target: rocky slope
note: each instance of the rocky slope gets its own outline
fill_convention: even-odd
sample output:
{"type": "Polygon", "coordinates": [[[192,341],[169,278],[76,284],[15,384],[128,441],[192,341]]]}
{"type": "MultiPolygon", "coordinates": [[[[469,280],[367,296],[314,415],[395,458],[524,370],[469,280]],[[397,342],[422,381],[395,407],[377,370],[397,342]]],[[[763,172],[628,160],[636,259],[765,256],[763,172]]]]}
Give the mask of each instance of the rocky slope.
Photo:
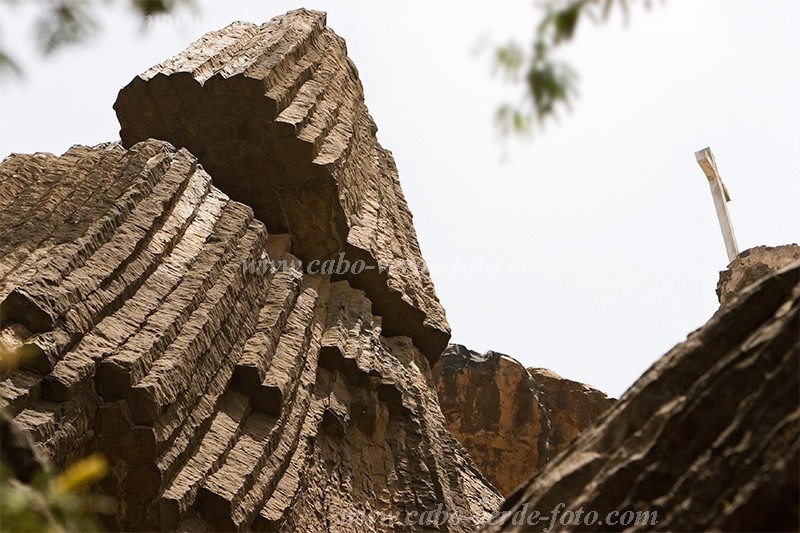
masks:
{"type": "Polygon", "coordinates": [[[121,94],[117,107],[123,126],[123,143],[73,147],[62,156],[13,154],[0,163],[0,340],[10,359],[21,363],[0,386],[1,403],[58,468],[97,449],[111,460],[112,474],[101,487],[119,503],[106,527],[130,530],[198,530],[375,531],[394,525],[415,531],[430,526],[414,514],[438,508],[463,518],[449,530],[472,530],[501,500],[448,430],[437,402],[429,366],[449,338],[448,326],[424,266],[390,154],[378,145],[355,72],[341,40],[325,27],[322,14],[299,10],[261,26],[237,24],[207,35],[183,53],[134,80],[121,94]],[[389,267],[363,277],[309,269],[312,262],[340,252],[349,260],[389,267]],[[164,137],[199,154],[163,141],[137,137],[164,137]],[[395,268],[397,259],[408,259],[408,268],[395,268]]]}
{"type": "Polygon", "coordinates": [[[512,357],[491,351],[482,355],[456,344],[448,347],[433,370],[439,401],[450,431],[465,447],[485,475],[504,495],[508,495],[561,451],[574,438],[612,405],[614,401],[601,392],[583,384],[565,379],[550,371],[538,368],[526,369],[512,357]]]}
{"type": "Polygon", "coordinates": [[[552,525],[563,530],[590,531],[797,531],[800,521],[800,326],[800,261],[750,286],[722,306],[709,322],[664,356],[635,383],[598,423],[583,433],[561,455],[507,499],[499,515],[485,531],[527,531],[552,525]]]}

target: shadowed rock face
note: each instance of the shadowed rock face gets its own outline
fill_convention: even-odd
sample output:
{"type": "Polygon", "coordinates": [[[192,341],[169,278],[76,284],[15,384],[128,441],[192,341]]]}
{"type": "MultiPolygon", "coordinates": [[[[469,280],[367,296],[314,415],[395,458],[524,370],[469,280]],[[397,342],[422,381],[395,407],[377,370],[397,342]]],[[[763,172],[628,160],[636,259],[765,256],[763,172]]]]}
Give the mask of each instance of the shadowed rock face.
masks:
{"type": "Polygon", "coordinates": [[[361,273],[338,272],[336,278],[349,280],[350,285],[366,292],[388,335],[407,335],[433,365],[447,344],[450,330],[423,260],[392,155],[378,144],[375,136],[377,129],[364,103],[363,90],[343,40],[325,26],[325,14],[299,9],[261,25],[239,22],[206,35],[179,54],[146,71],[121,90],[114,107],[121,125],[121,139],[126,148],[151,136],[191,150],[214,178],[214,184],[231,197],[249,205],[271,233],[290,233],[294,241],[293,252],[305,261],[322,261],[342,253],[349,262],[364,261],[361,273]]]}
{"type": "Polygon", "coordinates": [[[461,345],[454,344],[449,346],[433,369],[433,373],[441,407],[451,433],[463,444],[484,474],[503,494],[508,495],[565,448],[567,444],[611,406],[614,401],[601,392],[583,384],[565,379],[546,369],[526,369],[511,357],[491,351],[481,355],[461,345]]]}
{"type": "MultiPolygon", "coordinates": [[[[248,206],[228,199],[186,149],[177,150],[164,141],[148,140],[125,150],[118,142],[92,147],[76,146],[60,157],[44,154],[8,156],[0,166],[0,298],[2,347],[23,362],[0,386],[3,405],[59,468],[97,449],[110,460],[113,472],[101,488],[119,501],[108,527],[141,530],[247,529],[300,531],[353,530],[342,516],[382,512],[402,519],[406,512],[441,508],[474,518],[455,529],[471,530],[500,499],[447,430],[435,396],[428,362],[408,337],[387,337],[365,293],[327,275],[308,275],[294,268],[253,270],[241,266],[260,259],[293,259],[288,235],[270,235],[248,206]]],[[[368,517],[363,528],[380,531],[386,524],[368,517]]]]}
{"type": "Polygon", "coordinates": [[[501,510],[508,513],[496,519],[485,531],[527,531],[531,526],[521,525],[513,513],[538,511],[548,517],[557,506],[561,516],[581,510],[584,517],[593,510],[595,521],[559,522],[561,529],[581,531],[697,531],[796,531],[800,522],[799,507],[800,431],[800,263],[796,263],[744,289],[736,298],[721,307],[708,323],[664,356],[633,385],[599,423],[582,433],[566,450],[507,499],[501,510]],[[620,526],[621,514],[630,511],[631,522],[620,526]],[[621,513],[612,517],[617,523],[602,522],[611,511],[621,513]]]}

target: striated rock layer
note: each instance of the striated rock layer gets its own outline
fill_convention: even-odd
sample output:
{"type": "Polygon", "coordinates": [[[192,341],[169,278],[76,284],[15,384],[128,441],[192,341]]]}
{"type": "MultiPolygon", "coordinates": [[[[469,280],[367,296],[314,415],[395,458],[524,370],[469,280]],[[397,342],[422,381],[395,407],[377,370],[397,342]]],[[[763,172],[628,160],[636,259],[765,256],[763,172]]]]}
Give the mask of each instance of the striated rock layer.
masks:
{"type": "MultiPolygon", "coordinates": [[[[22,363],[0,385],[3,406],[58,467],[98,450],[110,460],[112,473],[101,488],[117,500],[116,514],[106,526],[131,530],[282,530],[291,531],[354,530],[349,518],[370,512],[357,528],[382,531],[387,524],[369,518],[382,511],[384,520],[402,520],[407,512],[440,508],[467,518],[453,529],[471,530],[500,499],[457,442],[448,433],[435,396],[428,361],[407,336],[388,336],[365,293],[329,275],[310,275],[285,263],[281,269],[249,268],[253,260],[291,259],[292,238],[269,233],[249,208],[218,190],[192,154],[162,141],[149,140],[125,149],[118,143],[74,147],[59,158],[50,154],[11,155],[0,164],[0,339],[9,359],[22,363]]],[[[417,521],[407,529],[423,529],[417,521]]]]}
{"type": "Polygon", "coordinates": [[[450,431],[464,446],[486,476],[504,495],[508,495],[565,448],[567,444],[611,406],[615,400],[586,385],[566,379],[548,370],[538,368],[526,369],[512,357],[491,351],[481,355],[461,345],[454,344],[449,346],[433,369],[440,404],[450,431]]]}
{"type": "Polygon", "coordinates": [[[386,335],[408,335],[433,365],[448,343],[450,330],[423,260],[392,155],[376,142],[376,127],[364,103],[363,90],[353,63],[348,58],[344,41],[325,26],[325,13],[297,10],[261,25],[239,22],[206,35],[179,54],[146,71],[121,90],[114,106],[121,124],[121,139],[126,148],[149,137],[167,140],[196,154],[219,188],[234,199],[248,204],[271,233],[290,233],[293,238],[295,254],[309,263],[340,256],[352,263],[363,261],[364,268],[338,268],[335,279],[346,279],[354,287],[365,291],[376,314],[382,316],[386,335]]]}
{"type": "Polygon", "coordinates": [[[745,289],[684,342],[670,351],[643,375],[598,424],[587,430],[541,472],[509,497],[501,509],[505,513],[484,530],[488,531],[528,531],[532,527],[524,522],[537,510],[549,524],[555,508],[558,529],[585,531],[797,531],[800,524],[800,326],[800,261],[745,289]]]}

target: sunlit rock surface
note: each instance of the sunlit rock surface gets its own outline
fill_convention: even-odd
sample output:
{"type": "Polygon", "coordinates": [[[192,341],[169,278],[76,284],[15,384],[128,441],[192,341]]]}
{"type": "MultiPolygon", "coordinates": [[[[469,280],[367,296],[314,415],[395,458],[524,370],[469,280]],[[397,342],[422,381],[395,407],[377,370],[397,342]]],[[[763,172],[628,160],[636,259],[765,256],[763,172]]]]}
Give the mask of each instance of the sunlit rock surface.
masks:
{"type": "Polygon", "coordinates": [[[559,453],[574,438],[610,407],[614,401],[601,392],[589,386],[563,378],[551,371],[539,368],[526,369],[515,359],[497,352],[477,353],[455,343],[449,346],[433,369],[440,404],[451,432],[467,449],[479,468],[503,494],[508,495],[559,453]]]}

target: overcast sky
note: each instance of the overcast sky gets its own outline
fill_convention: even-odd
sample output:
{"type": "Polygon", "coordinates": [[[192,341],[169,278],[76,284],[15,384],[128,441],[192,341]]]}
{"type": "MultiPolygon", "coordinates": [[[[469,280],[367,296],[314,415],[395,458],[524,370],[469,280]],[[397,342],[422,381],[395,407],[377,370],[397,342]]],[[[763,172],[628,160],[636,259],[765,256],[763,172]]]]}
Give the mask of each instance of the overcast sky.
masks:
{"type": "Polygon", "coordinates": [[[202,34],[238,19],[261,23],[292,8],[305,7],[327,11],[329,25],[345,38],[365,88],[367,104],[379,127],[379,141],[394,153],[424,255],[453,330],[452,340],[482,352],[490,349],[509,354],[528,366],[545,367],[618,396],[652,363],[710,317],[718,307],[714,287],[727,258],[706,180],[693,152],[710,145],[732,198],[729,207],[740,248],[797,242],[800,225],[800,103],[800,1],[671,0],[647,10],[633,5],[627,25],[620,16],[599,28],[583,23],[564,55],[580,73],[580,97],[572,111],[527,142],[499,143],[492,116],[504,99],[517,98],[520,88],[509,88],[491,76],[490,48],[514,38],[527,44],[539,15],[532,2],[353,2],[197,1],[201,13],[157,21],[146,32],[126,8],[105,9],[102,32],[86,43],[43,59],[31,51],[30,7],[0,8],[1,41],[25,64],[26,80],[0,84],[0,153],[46,151],[60,154],[73,144],[94,144],[119,138],[113,106],[118,90],[140,72],[183,49],[202,34]]]}

